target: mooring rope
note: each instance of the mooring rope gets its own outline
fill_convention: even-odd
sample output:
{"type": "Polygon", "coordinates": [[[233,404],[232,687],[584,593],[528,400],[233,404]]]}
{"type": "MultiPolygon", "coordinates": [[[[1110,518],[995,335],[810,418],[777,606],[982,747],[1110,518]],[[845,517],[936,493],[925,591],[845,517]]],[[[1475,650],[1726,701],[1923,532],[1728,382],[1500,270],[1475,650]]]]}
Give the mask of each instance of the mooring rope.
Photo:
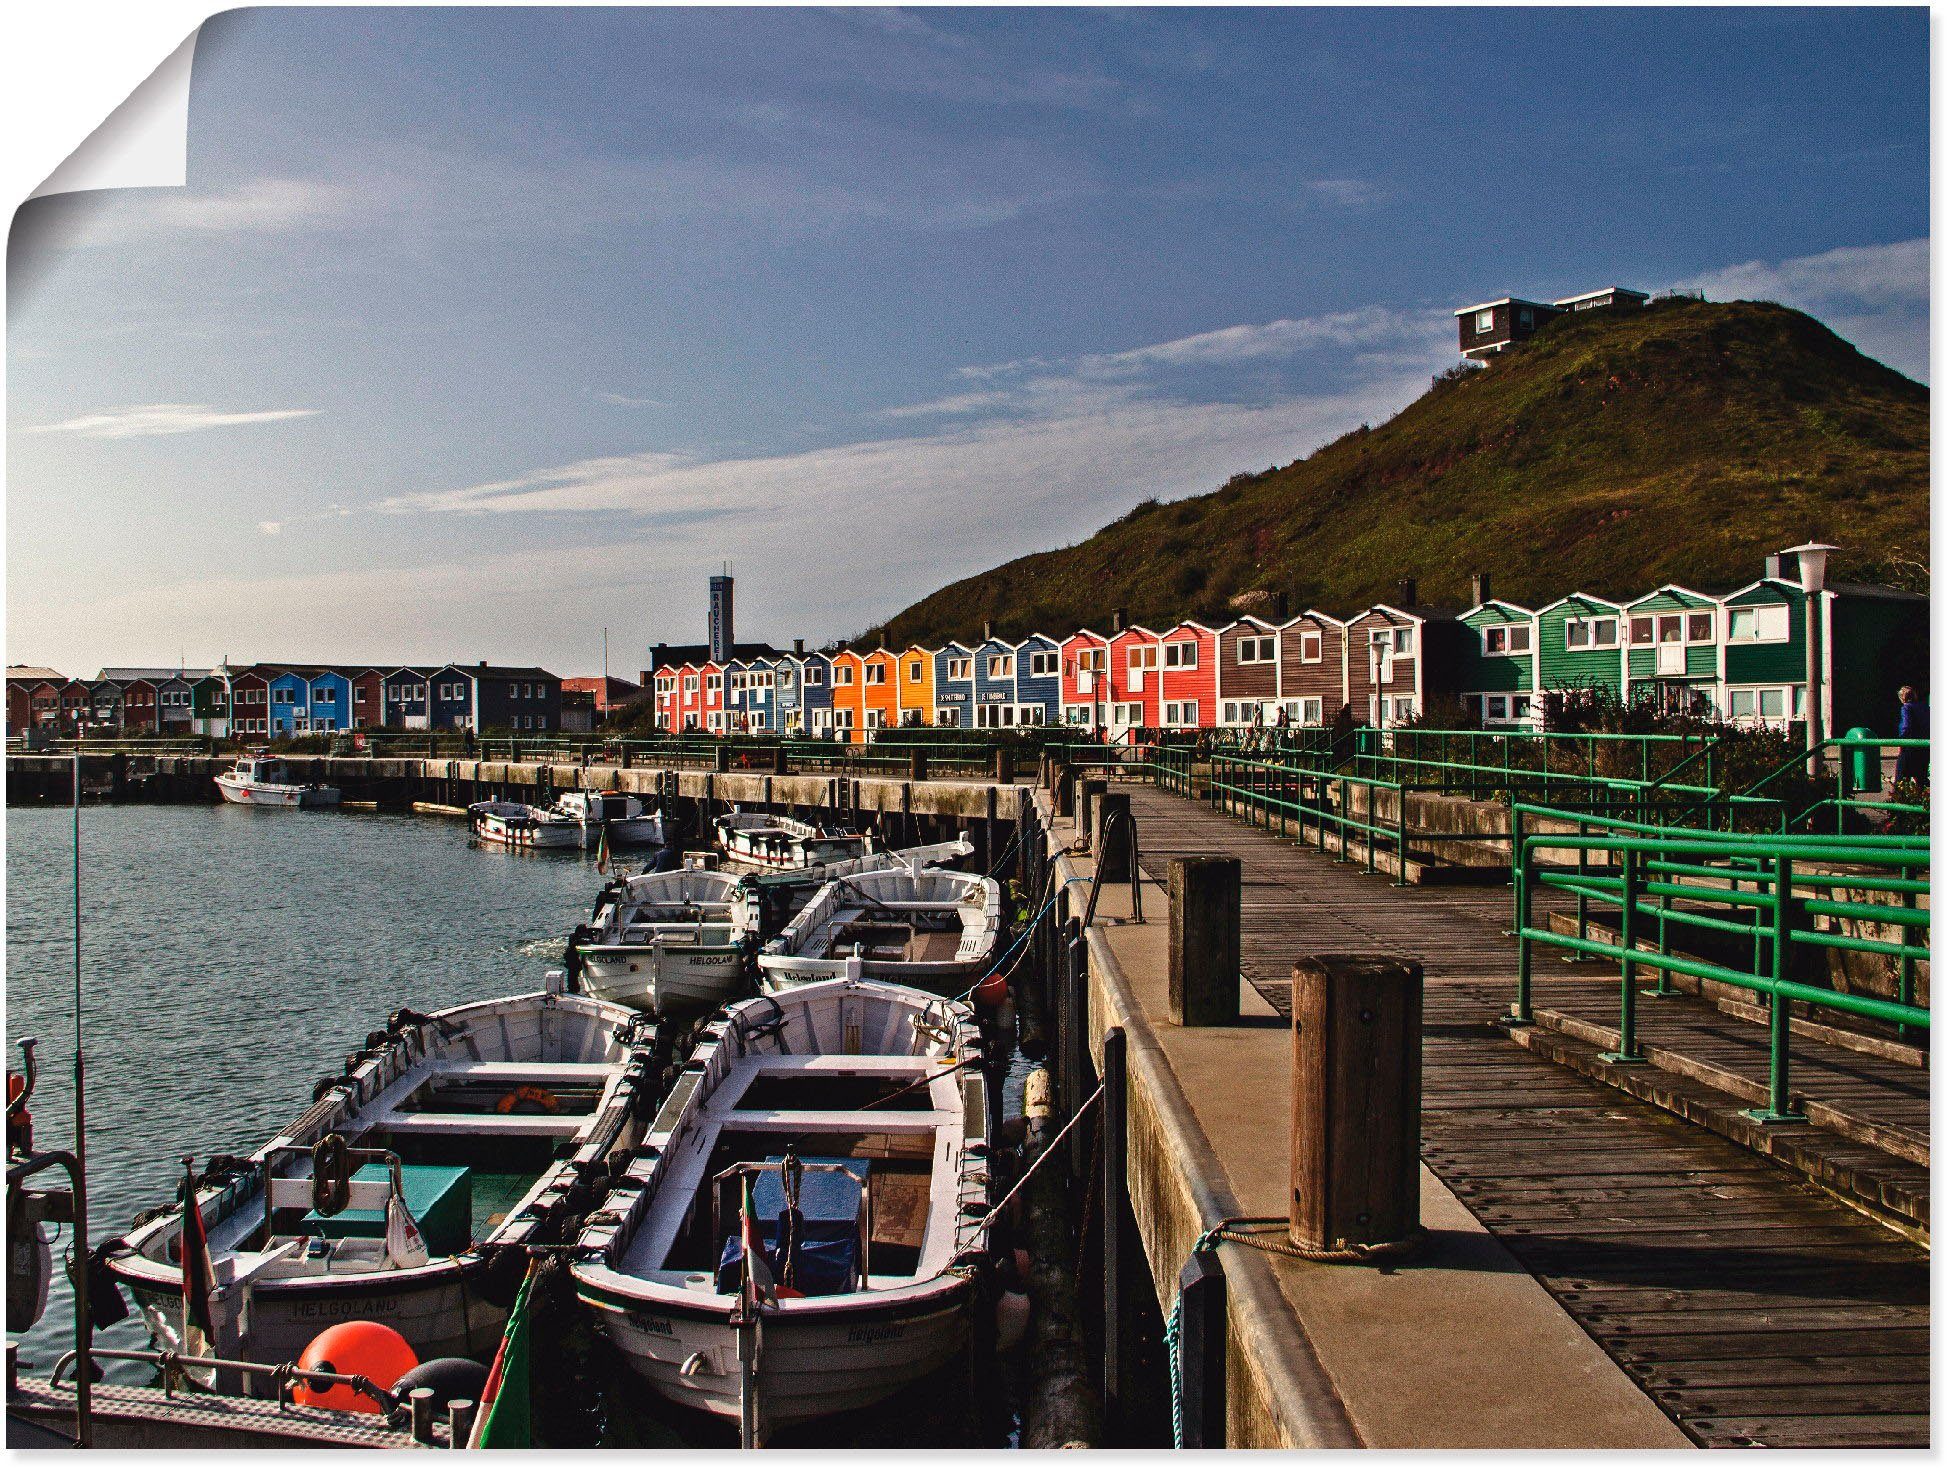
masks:
{"type": "Polygon", "coordinates": [[[1077,1107],[1072,1116],[1050,1141],[1004,1196],[977,1224],[976,1233],[984,1234],[1027,1182],[1059,1149],[1060,1145],[1082,1118],[1104,1094],[1103,1082],[1077,1107]]]}

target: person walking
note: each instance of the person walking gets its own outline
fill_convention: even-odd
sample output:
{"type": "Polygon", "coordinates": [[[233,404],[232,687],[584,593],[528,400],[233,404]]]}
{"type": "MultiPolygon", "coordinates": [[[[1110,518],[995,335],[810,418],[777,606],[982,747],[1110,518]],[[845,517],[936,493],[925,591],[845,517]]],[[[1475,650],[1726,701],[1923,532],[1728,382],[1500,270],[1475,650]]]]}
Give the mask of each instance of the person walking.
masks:
{"type": "MultiPolygon", "coordinates": [[[[1898,689],[1899,704],[1898,737],[1902,739],[1929,739],[1929,709],[1921,692],[1911,685],[1898,689]]],[[[1895,779],[1897,783],[1914,782],[1922,787],[1929,782],[1928,749],[1920,747],[1901,747],[1898,753],[1895,779]]]]}

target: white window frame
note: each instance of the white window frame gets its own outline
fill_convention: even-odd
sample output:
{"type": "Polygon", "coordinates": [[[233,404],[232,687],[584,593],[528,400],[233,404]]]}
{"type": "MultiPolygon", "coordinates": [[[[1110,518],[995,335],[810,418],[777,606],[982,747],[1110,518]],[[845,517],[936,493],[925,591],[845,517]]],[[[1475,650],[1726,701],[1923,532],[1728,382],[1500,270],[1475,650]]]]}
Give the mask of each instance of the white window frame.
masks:
{"type": "Polygon", "coordinates": [[[1197,669],[1199,665],[1199,643],[1191,639],[1176,639],[1165,642],[1164,666],[1168,669],[1197,669]]]}
{"type": "Polygon", "coordinates": [[[1236,643],[1236,665],[1250,665],[1275,662],[1278,649],[1278,637],[1272,633],[1239,638],[1236,643]]]}
{"type": "Polygon", "coordinates": [[[1727,639],[1731,644],[1752,645],[1785,644],[1791,640],[1789,606],[1783,603],[1764,603],[1728,608],[1727,639]],[[1738,618],[1747,618],[1752,629],[1744,633],[1737,630],[1738,618]]]}
{"type": "Polygon", "coordinates": [[[974,670],[974,660],[972,655],[965,657],[951,657],[947,659],[947,682],[973,682],[974,670]]]}
{"type": "Polygon", "coordinates": [[[961,727],[961,708],[953,706],[938,706],[935,712],[935,722],[938,727],[961,727]]]}
{"type": "Polygon", "coordinates": [[[1479,335],[1487,334],[1495,330],[1495,309],[1488,308],[1476,311],[1473,321],[1473,333],[1479,335]]]}
{"type": "Polygon", "coordinates": [[[918,684],[923,682],[923,662],[918,658],[907,665],[908,676],[907,681],[912,684],[918,684]]]}
{"type": "Polygon", "coordinates": [[[1489,656],[1512,657],[1529,655],[1532,651],[1531,625],[1524,622],[1508,622],[1488,625],[1482,629],[1484,655],[1489,656]],[[1523,646],[1514,645],[1514,640],[1522,638],[1523,646]]]}
{"type": "Polygon", "coordinates": [[[991,654],[986,656],[986,677],[991,680],[998,681],[1015,678],[1015,658],[1013,654],[991,654]]]}
{"type": "Polygon", "coordinates": [[[1300,633],[1299,640],[1299,660],[1304,663],[1318,663],[1322,661],[1322,634],[1318,631],[1300,633]]]}

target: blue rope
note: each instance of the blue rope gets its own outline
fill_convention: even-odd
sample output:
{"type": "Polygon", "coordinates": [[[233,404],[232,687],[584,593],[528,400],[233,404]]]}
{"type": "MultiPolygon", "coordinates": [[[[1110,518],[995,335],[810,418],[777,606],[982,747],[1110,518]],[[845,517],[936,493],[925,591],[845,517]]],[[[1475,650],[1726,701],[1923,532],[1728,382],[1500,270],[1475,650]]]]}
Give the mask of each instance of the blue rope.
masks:
{"type": "MultiPolygon", "coordinates": [[[[1176,1295],[1171,1314],[1166,1322],[1164,1336],[1170,1385],[1173,1444],[1175,1449],[1184,1448],[1183,1389],[1179,1355],[1180,1319],[1183,1295],[1176,1295]]],[[[1215,1239],[1228,1225],[1225,1221],[1204,1231],[1192,1246],[1189,1257],[1211,1248],[1215,1239]]]]}
{"type": "Polygon", "coordinates": [[[1067,887],[1073,883],[1091,880],[1086,877],[1074,877],[1059,885],[1044,906],[1022,929],[1019,935],[996,961],[992,968],[967,989],[954,998],[960,1000],[969,998],[981,984],[1001,970],[1012,954],[1027,941],[1043,918],[1052,908],[1067,887]]]}

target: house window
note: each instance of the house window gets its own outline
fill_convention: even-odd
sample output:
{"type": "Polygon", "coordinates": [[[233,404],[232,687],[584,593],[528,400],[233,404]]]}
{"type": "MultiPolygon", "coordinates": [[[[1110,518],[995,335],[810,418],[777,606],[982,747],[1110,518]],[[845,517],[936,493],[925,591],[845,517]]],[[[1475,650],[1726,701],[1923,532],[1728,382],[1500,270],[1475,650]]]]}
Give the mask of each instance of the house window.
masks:
{"type": "Polygon", "coordinates": [[[1475,313],[1474,322],[1474,331],[1479,334],[1489,333],[1494,329],[1495,317],[1494,311],[1490,309],[1484,309],[1475,313]]]}
{"type": "Polygon", "coordinates": [[[877,708],[870,708],[865,711],[864,726],[869,729],[879,729],[885,727],[884,711],[877,708]]]}
{"type": "Polygon", "coordinates": [[[1053,650],[1034,652],[1029,655],[1029,674],[1034,677],[1049,677],[1058,675],[1059,655],[1053,650]]]}
{"type": "Polygon", "coordinates": [[[329,687],[314,688],[312,696],[315,703],[336,703],[336,690],[329,687]]]}
{"type": "Polygon", "coordinates": [[[1319,633],[1304,633],[1300,638],[1300,661],[1308,663],[1320,662],[1322,655],[1322,640],[1319,633]]]}
{"type": "Polygon", "coordinates": [[[1650,616],[1635,616],[1629,619],[1629,628],[1630,644],[1636,646],[1652,645],[1654,638],[1654,618],[1650,616]]]}
{"type": "Polygon", "coordinates": [[[1533,324],[1533,310],[1528,307],[1519,307],[1518,312],[1518,325],[1522,328],[1530,328],[1533,324]]]}
{"type": "Polygon", "coordinates": [[[944,727],[959,727],[961,722],[961,714],[959,709],[954,707],[939,707],[936,711],[936,725],[944,727]]]}
{"type": "Polygon", "coordinates": [[[947,678],[951,681],[970,681],[973,677],[973,657],[952,657],[947,660],[947,678]]]}
{"type": "Polygon", "coordinates": [[[1712,642],[1714,638],[1714,618],[1712,613],[1707,611],[1689,612],[1686,618],[1686,638],[1689,643],[1712,642]]]}
{"type": "Polygon", "coordinates": [[[838,708],[832,711],[834,727],[838,729],[852,729],[853,725],[853,713],[852,709],[838,708]]]}
{"type": "Polygon", "coordinates": [[[364,704],[367,700],[367,689],[364,687],[356,687],[354,690],[354,700],[355,704],[364,704]]]}
{"type": "Polygon", "coordinates": [[[917,684],[923,682],[923,668],[920,660],[909,663],[907,667],[908,682],[917,684]]]}
{"type": "Polygon", "coordinates": [[[1373,647],[1399,656],[1411,653],[1413,638],[1413,629],[1406,627],[1386,627],[1371,629],[1370,638],[1373,647]]]}
{"type": "Polygon", "coordinates": [[[1484,628],[1484,648],[1487,655],[1518,655],[1531,651],[1531,627],[1527,624],[1503,624],[1484,628]]]}
{"type": "Polygon", "coordinates": [[[1243,665],[1275,661],[1277,637],[1271,635],[1240,638],[1237,644],[1237,663],[1243,665]]]}
{"type": "Polygon", "coordinates": [[[1197,702],[1191,701],[1166,702],[1163,709],[1163,722],[1168,727],[1196,727],[1199,722],[1199,711],[1197,702]]]}
{"type": "Polygon", "coordinates": [[[684,690],[688,693],[697,693],[699,686],[699,679],[697,675],[687,675],[683,681],[684,690]]]}
{"type": "Polygon", "coordinates": [[[1107,671],[1109,654],[1107,647],[1080,650],[1077,657],[1077,667],[1080,672],[1094,672],[1101,673],[1107,671]]]}
{"type": "Polygon", "coordinates": [[[885,665],[878,663],[866,665],[864,672],[865,682],[870,685],[884,685],[886,680],[885,676],[886,670],[885,665]]]}
{"type": "Polygon", "coordinates": [[[1231,726],[1248,725],[1255,721],[1259,703],[1251,701],[1230,701],[1223,702],[1221,709],[1221,724],[1231,726]]]}
{"type": "Polygon", "coordinates": [[[1188,640],[1166,643],[1164,651],[1164,665],[1168,668],[1192,669],[1199,667],[1198,650],[1198,643],[1188,640]]]}
{"type": "Polygon", "coordinates": [[[724,674],[715,673],[708,676],[706,686],[709,693],[722,694],[724,689],[724,674]]]}
{"type": "Polygon", "coordinates": [[[824,669],[817,665],[806,668],[805,681],[808,686],[822,686],[824,682],[824,669]]]}
{"type": "Polygon", "coordinates": [[[1789,608],[1779,604],[1731,608],[1728,615],[1728,637],[1731,642],[1785,642],[1789,640],[1789,608]]]}
{"type": "Polygon", "coordinates": [[[1319,697],[1307,697],[1296,701],[1297,707],[1291,705],[1296,722],[1306,725],[1318,726],[1323,723],[1323,700],[1319,697]]]}
{"type": "Polygon", "coordinates": [[[1138,702],[1126,702],[1111,705],[1112,724],[1123,727],[1136,727],[1143,722],[1143,705],[1138,702]]]}
{"type": "Polygon", "coordinates": [[[1565,624],[1566,649],[1571,650],[1610,648],[1616,646],[1618,641],[1618,619],[1613,617],[1569,618],[1565,624]]]}
{"type": "Polygon", "coordinates": [[[1128,670],[1136,672],[1151,669],[1156,669],[1159,665],[1159,648],[1157,644],[1132,646],[1128,648],[1128,670]]]}
{"type": "Polygon", "coordinates": [[[1015,677],[1015,662],[1013,654],[989,655],[986,662],[986,676],[994,681],[1015,677]]]}
{"type": "Polygon", "coordinates": [[[1089,707],[1081,704],[1066,705],[1064,712],[1064,722],[1071,726],[1087,726],[1091,720],[1091,711],[1089,707]]]}

